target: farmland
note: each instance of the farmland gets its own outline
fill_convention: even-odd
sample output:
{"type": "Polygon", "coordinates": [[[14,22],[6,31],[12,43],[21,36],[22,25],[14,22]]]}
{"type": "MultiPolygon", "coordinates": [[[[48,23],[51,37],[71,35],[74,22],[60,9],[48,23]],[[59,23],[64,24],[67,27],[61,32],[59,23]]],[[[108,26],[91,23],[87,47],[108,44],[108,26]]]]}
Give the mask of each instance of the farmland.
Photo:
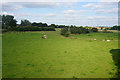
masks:
{"type": "Polygon", "coordinates": [[[114,49],[118,49],[118,33],[114,32],[115,33],[101,33],[103,32],[94,33],[70,35],[70,37],[64,37],[60,35],[60,31],[38,31],[36,32],[11,32],[3,33],[2,38],[2,57],[3,69],[2,67],[3,72],[2,74],[3,78],[75,78],[109,78],[113,77],[116,73],[116,68],[117,68],[114,64],[110,51],[114,49]],[[47,39],[43,39],[41,38],[45,33],[48,37],[47,39]],[[111,40],[109,42],[105,41],[107,40],[111,40]]]}

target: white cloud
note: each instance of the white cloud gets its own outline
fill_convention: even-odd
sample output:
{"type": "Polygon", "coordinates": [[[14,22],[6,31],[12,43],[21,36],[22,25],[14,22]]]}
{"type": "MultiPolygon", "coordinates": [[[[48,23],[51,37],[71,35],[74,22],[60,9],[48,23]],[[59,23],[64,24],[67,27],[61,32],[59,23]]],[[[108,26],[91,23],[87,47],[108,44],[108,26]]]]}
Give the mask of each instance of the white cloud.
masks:
{"type": "Polygon", "coordinates": [[[117,14],[118,12],[118,3],[114,2],[102,2],[98,3],[90,3],[83,5],[82,6],[82,7],[87,8],[89,8],[97,14],[117,14]]]}
{"type": "Polygon", "coordinates": [[[15,14],[5,12],[1,12],[0,15],[13,15],[15,14]]]}
{"type": "Polygon", "coordinates": [[[102,5],[98,5],[94,3],[90,3],[82,6],[85,8],[90,7],[92,7],[94,9],[99,8],[103,8],[103,6],[102,5]]]}
{"type": "Polygon", "coordinates": [[[101,2],[99,3],[89,3],[82,6],[82,7],[87,8],[88,8],[88,7],[93,9],[97,9],[110,8],[118,7],[118,3],[116,2],[101,2]]]}
{"type": "Polygon", "coordinates": [[[114,8],[112,9],[100,9],[96,10],[96,13],[99,14],[106,14],[104,13],[111,14],[117,14],[118,12],[118,8],[114,8]]]}
{"type": "Polygon", "coordinates": [[[63,13],[66,14],[71,14],[78,13],[78,11],[72,10],[64,10],[63,13]]]}
{"type": "Polygon", "coordinates": [[[71,14],[82,13],[89,12],[89,10],[65,10],[61,13],[66,14],[71,14]]]}
{"type": "Polygon", "coordinates": [[[115,16],[111,17],[113,16],[90,16],[92,17],[88,17],[88,21],[87,22],[92,25],[94,24],[95,25],[106,25],[111,26],[119,24],[118,23],[118,18],[115,16]]]}
{"type": "Polygon", "coordinates": [[[93,0],[95,1],[91,0],[25,0],[27,1],[23,0],[2,0],[5,2],[118,2],[120,0],[93,0]]]}
{"type": "MultiPolygon", "coordinates": [[[[31,21],[32,22],[45,22],[49,24],[55,23],[56,24],[67,24],[72,25],[70,24],[75,25],[98,25],[96,24],[105,25],[112,25],[117,24],[117,17],[112,17],[108,15],[109,16],[98,16],[96,15],[107,13],[107,14],[111,13],[113,13],[111,14],[116,13],[117,9],[118,8],[113,8],[113,4],[115,6],[114,4],[110,3],[106,3],[106,6],[105,3],[99,3],[99,5],[95,3],[90,3],[92,4],[83,5],[83,7],[88,8],[86,7],[90,7],[93,9],[85,10],[74,10],[74,8],[69,9],[68,7],[67,10],[61,11],[63,12],[58,14],[52,13],[46,13],[42,14],[38,13],[31,14],[33,13],[25,13],[27,12],[13,14],[17,20],[20,20],[18,21],[19,23],[21,19],[27,19],[31,21]],[[98,13],[93,16],[86,17],[89,15],[79,14],[81,13],[90,12],[89,11],[98,13]]],[[[18,10],[25,7],[30,8],[52,8],[57,7],[62,5],[63,6],[66,4],[64,3],[49,3],[49,4],[44,2],[40,3],[32,2],[34,3],[5,3],[4,6],[4,11],[9,11],[18,10]]],[[[10,15],[11,13],[4,12],[4,14],[8,14],[10,15]]],[[[73,6],[72,2],[71,4],[69,4],[67,5],[73,6]]]]}
{"type": "Polygon", "coordinates": [[[53,17],[57,15],[54,13],[50,13],[45,15],[48,17],[53,17]]]}
{"type": "Polygon", "coordinates": [[[72,14],[57,14],[53,13],[43,14],[38,14],[24,13],[20,13],[18,14],[14,14],[15,18],[18,20],[20,20],[17,22],[20,22],[21,19],[27,19],[31,21],[32,22],[44,22],[50,24],[55,23],[53,24],[58,24],[73,25],[94,25],[92,26],[99,25],[113,25],[117,24],[118,20],[117,16],[112,16],[114,17],[110,16],[89,16],[74,14],[70,15],[72,14]]]}
{"type": "Polygon", "coordinates": [[[18,4],[12,3],[2,3],[2,11],[14,11],[22,8],[23,6],[18,4]]]}
{"type": "Polygon", "coordinates": [[[3,2],[2,5],[2,10],[5,11],[15,11],[25,7],[30,8],[51,8],[56,7],[61,5],[59,3],[51,2],[37,2],[39,3],[35,2],[27,2],[29,3],[25,2],[3,2]]]}
{"type": "Polygon", "coordinates": [[[51,2],[37,2],[39,3],[35,2],[27,2],[29,3],[24,2],[19,4],[21,5],[28,8],[49,8],[59,6],[59,3],[51,2]]]}

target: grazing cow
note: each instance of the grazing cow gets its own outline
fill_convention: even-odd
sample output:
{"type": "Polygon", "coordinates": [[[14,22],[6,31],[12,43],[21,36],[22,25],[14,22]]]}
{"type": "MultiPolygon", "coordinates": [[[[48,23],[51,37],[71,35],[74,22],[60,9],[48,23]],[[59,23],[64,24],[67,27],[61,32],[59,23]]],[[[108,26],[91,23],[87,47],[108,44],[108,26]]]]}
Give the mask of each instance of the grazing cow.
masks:
{"type": "Polygon", "coordinates": [[[43,38],[42,36],[42,38],[46,39],[47,37],[45,34],[43,38]]]}
{"type": "Polygon", "coordinates": [[[111,40],[105,40],[109,42],[111,40]]]}
{"type": "Polygon", "coordinates": [[[41,37],[44,39],[45,39],[45,37],[41,37]]]}

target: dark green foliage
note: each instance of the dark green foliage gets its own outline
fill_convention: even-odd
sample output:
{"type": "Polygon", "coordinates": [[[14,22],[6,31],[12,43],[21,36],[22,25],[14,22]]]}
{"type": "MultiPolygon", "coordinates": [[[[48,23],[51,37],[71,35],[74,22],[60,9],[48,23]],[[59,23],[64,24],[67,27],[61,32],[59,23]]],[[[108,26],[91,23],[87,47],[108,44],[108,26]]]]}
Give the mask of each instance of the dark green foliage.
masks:
{"type": "Polygon", "coordinates": [[[14,19],[10,21],[9,25],[10,27],[14,27],[18,24],[15,24],[18,22],[14,19]]]}
{"type": "Polygon", "coordinates": [[[90,29],[93,31],[91,32],[98,32],[98,30],[99,29],[95,28],[90,29]]]}
{"type": "MultiPolygon", "coordinates": [[[[119,64],[120,60],[120,49],[112,49],[113,50],[110,50],[111,55],[112,53],[112,57],[116,66],[118,67],[118,73],[116,73],[117,78],[120,78],[120,62],[119,64]]],[[[108,73],[111,74],[111,73],[112,72],[108,73]]]]}
{"type": "Polygon", "coordinates": [[[40,22],[40,23],[33,22],[31,25],[32,26],[44,27],[48,27],[49,26],[45,23],[40,22]]]}
{"type": "Polygon", "coordinates": [[[73,79],[79,79],[77,77],[73,76],[73,79]]]}
{"type": "Polygon", "coordinates": [[[66,37],[69,37],[70,33],[69,35],[69,32],[67,32],[63,35],[66,37]]]}
{"type": "Polygon", "coordinates": [[[61,31],[61,35],[66,36],[64,37],[69,37],[69,33],[68,30],[69,32],[68,28],[62,28],[61,31]]]}
{"type": "Polygon", "coordinates": [[[113,73],[111,72],[109,72],[109,75],[113,75],[113,73]]]}
{"type": "Polygon", "coordinates": [[[2,15],[2,28],[5,29],[6,29],[10,26],[11,27],[15,27],[16,26],[16,22],[17,22],[14,18],[14,16],[10,15],[2,15]]]}
{"type": "Polygon", "coordinates": [[[30,21],[25,19],[26,20],[21,20],[21,24],[19,25],[24,26],[30,26],[31,24],[31,22],[30,21]]]}
{"type": "Polygon", "coordinates": [[[61,35],[64,35],[67,31],[68,33],[68,28],[64,28],[62,29],[61,30],[61,35]]]}
{"type": "Polygon", "coordinates": [[[20,27],[12,27],[8,28],[8,31],[55,31],[55,28],[49,27],[43,27],[31,26],[22,26],[20,27]]]}
{"type": "Polygon", "coordinates": [[[57,28],[69,28],[69,26],[61,25],[57,25],[57,28]]]}
{"type": "Polygon", "coordinates": [[[120,30],[120,26],[116,26],[118,25],[111,27],[110,31],[111,30],[120,30]]]}
{"type": "Polygon", "coordinates": [[[89,30],[85,28],[81,27],[71,27],[70,30],[71,34],[78,34],[85,33],[89,33],[89,30]]]}
{"type": "Polygon", "coordinates": [[[54,24],[50,24],[52,25],[49,25],[49,27],[57,28],[58,27],[54,24]]]}

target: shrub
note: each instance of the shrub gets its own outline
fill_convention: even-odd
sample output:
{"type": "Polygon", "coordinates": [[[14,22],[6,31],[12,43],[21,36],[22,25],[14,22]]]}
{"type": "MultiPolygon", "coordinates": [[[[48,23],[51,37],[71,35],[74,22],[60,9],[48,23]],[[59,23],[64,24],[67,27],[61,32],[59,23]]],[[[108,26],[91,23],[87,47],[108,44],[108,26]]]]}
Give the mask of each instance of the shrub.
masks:
{"type": "Polygon", "coordinates": [[[62,28],[61,31],[61,35],[64,35],[62,36],[68,37],[69,35],[68,28],[62,28]]]}
{"type": "Polygon", "coordinates": [[[99,29],[95,28],[90,29],[93,31],[91,32],[98,32],[98,30],[99,29]]]}
{"type": "Polygon", "coordinates": [[[70,33],[68,32],[67,31],[64,35],[65,37],[69,37],[70,33]]]}
{"type": "Polygon", "coordinates": [[[61,35],[64,35],[67,31],[68,33],[68,28],[62,28],[61,31],[61,35]]]}

